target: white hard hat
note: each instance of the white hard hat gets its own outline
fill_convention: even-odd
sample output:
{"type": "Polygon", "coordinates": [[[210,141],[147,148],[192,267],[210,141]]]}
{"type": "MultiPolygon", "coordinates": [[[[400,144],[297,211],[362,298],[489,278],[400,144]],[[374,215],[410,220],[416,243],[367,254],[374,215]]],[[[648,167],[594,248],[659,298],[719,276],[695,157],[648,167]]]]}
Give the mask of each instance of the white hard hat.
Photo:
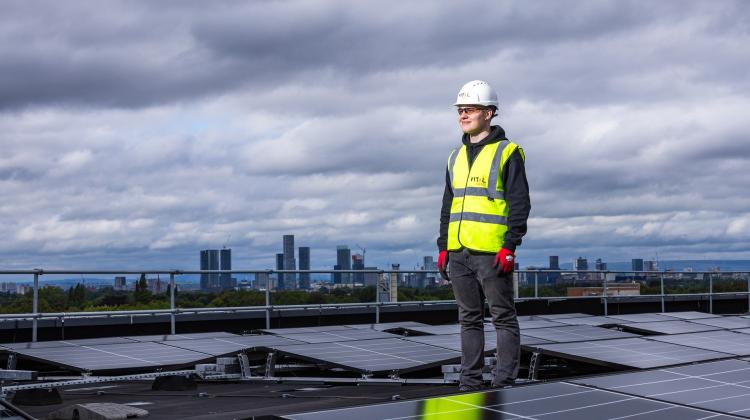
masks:
{"type": "Polygon", "coordinates": [[[493,106],[498,109],[498,97],[495,91],[487,82],[480,80],[474,80],[464,84],[457,96],[455,106],[464,105],[470,105],[493,106]]]}

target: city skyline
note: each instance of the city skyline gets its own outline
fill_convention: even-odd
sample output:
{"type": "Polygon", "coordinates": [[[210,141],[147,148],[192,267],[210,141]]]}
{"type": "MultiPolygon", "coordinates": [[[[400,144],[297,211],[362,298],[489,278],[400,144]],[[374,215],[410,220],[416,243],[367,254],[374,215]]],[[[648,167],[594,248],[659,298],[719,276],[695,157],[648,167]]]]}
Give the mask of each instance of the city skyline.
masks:
{"type": "Polygon", "coordinates": [[[468,80],[485,79],[499,92],[500,110],[496,121],[525,152],[532,206],[528,234],[516,252],[521,265],[546,265],[548,255],[558,255],[565,264],[582,255],[609,261],[643,258],[750,260],[750,199],[745,192],[748,184],[750,87],[744,70],[750,63],[750,9],[744,1],[524,1],[456,3],[233,2],[208,10],[202,2],[163,3],[142,1],[97,3],[73,1],[36,3],[14,2],[0,3],[0,128],[3,134],[0,167],[0,269],[195,267],[197,250],[233,248],[233,266],[274,268],[281,235],[290,233],[312,250],[312,269],[334,266],[336,245],[367,248],[366,266],[417,266],[424,256],[438,254],[435,243],[448,154],[461,143],[453,103],[459,88],[468,80]]]}

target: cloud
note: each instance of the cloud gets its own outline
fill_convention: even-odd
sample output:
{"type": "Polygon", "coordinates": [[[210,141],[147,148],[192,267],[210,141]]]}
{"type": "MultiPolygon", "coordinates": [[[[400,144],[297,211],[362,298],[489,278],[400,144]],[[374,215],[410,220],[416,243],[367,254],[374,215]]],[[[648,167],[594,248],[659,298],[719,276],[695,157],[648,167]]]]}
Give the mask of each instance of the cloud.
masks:
{"type": "Polygon", "coordinates": [[[529,232],[519,252],[521,264],[544,264],[548,254],[623,260],[658,252],[676,258],[747,258],[750,252],[748,183],[750,82],[746,79],[749,12],[742,1],[702,2],[592,1],[417,3],[342,4],[337,2],[217,2],[208,10],[202,2],[141,2],[45,4],[44,13],[28,2],[5,2],[0,15],[0,120],[3,152],[0,156],[0,225],[2,266],[12,268],[137,266],[195,268],[199,249],[232,246],[236,267],[271,268],[283,234],[296,234],[297,245],[312,246],[313,268],[331,268],[338,244],[367,247],[368,265],[398,263],[409,268],[434,252],[447,155],[460,141],[451,102],[465,80],[488,79],[501,93],[500,125],[524,148],[533,206],[529,232]]]}

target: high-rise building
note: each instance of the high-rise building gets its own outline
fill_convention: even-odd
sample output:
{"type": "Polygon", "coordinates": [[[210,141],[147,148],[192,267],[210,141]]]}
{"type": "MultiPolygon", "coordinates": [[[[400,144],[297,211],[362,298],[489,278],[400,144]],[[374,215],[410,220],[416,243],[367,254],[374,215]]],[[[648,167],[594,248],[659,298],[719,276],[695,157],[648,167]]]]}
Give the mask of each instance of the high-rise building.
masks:
{"type": "MultiPolygon", "coordinates": [[[[294,251],[294,235],[283,235],[283,270],[296,270],[296,261],[294,251]]],[[[281,290],[286,289],[296,289],[296,274],[290,273],[283,275],[284,281],[279,283],[279,287],[281,290]]]]}
{"type": "Polygon", "coordinates": [[[255,273],[255,278],[253,284],[253,288],[260,290],[269,288],[271,286],[269,277],[268,273],[262,272],[264,273],[255,273]]]}
{"type": "MultiPolygon", "coordinates": [[[[219,250],[200,250],[200,270],[219,270],[219,250]]],[[[201,273],[200,284],[201,290],[207,291],[212,290],[217,290],[220,288],[219,275],[218,273],[201,273]]]]}
{"type": "Polygon", "coordinates": [[[604,262],[603,263],[601,258],[598,258],[595,263],[595,269],[598,271],[606,271],[607,269],[607,263],[604,262]]]}
{"type": "Polygon", "coordinates": [[[587,259],[582,257],[578,257],[575,262],[575,269],[578,271],[584,271],[588,270],[588,263],[587,259]]]}
{"type": "MultiPolygon", "coordinates": [[[[434,260],[433,256],[423,256],[423,270],[427,270],[436,271],[437,269],[437,264],[434,260]]],[[[426,285],[432,285],[437,283],[436,273],[425,273],[425,281],[426,285]]]]}
{"type": "Polygon", "coordinates": [[[118,276],[114,278],[114,290],[119,291],[128,289],[127,288],[126,277],[122,276],[118,276]]]}
{"type": "MultiPolygon", "coordinates": [[[[299,259],[299,270],[310,270],[310,247],[298,247],[299,259]]],[[[310,289],[310,273],[299,273],[299,285],[300,289],[310,289]]]]}
{"type": "Polygon", "coordinates": [[[558,270],[560,269],[559,262],[559,256],[549,256],[549,268],[552,270],[558,270]]]}
{"type": "MultiPolygon", "coordinates": [[[[391,273],[390,276],[390,280],[391,282],[395,281],[398,286],[402,285],[403,281],[403,275],[399,273],[391,273]]],[[[391,266],[391,270],[395,271],[399,271],[400,269],[400,264],[392,264],[391,266]]]]}
{"type": "MultiPolygon", "coordinates": [[[[284,270],[284,253],[276,253],[276,270],[284,270]]],[[[277,273],[277,280],[276,285],[279,290],[283,290],[285,286],[284,283],[284,274],[281,273],[277,273]]]]}
{"type": "Polygon", "coordinates": [[[644,268],[644,264],[643,259],[632,259],[632,271],[637,272],[642,272],[644,268]]]}
{"type": "MultiPolygon", "coordinates": [[[[346,245],[338,245],[337,248],[337,260],[338,270],[352,270],[351,262],[352,264],[351,252],[350,248],[346,245]]],[[[337,283],[351,283],[350,277],[351,279],[350,273],[340,273],[339,282],[337,283]]]]}
{"type": "Polygon", "coordinates": [[[644,261],[644,267],[645,271],[659,271],[658,265],[657,261],[649,260],[648,261],[644,261]]]}
{"type": "MultiPolygon", "coordinates": [[[[363,273],[363,282],[364,286],[377,286],[380,277],[379,273],[371,272],[363,273]]],[[[364,269],[369,271],[373,270],[377,270],[377,267],[364,267],[364,269]]]]}
{"type": "MultiPolygon", "coordinates": [[[[224,248],[219,251],[220,257],[220,270],[232,270],[231,257],[231,249],[227,248],[224,248]]],[[[236,280],[233,278],[231,273],[220,273],[219,278],[220,288],[225,289],[234,288],[236,285],[236,280]]]]}
{"type": "MultiPolygon", "coordinates": [[[[334,284],[338,284],[342,283],[342,273],[336,272],[335,271],[332,275],[332,281],[334,284]]],[[[336,271],[341,270],[341,266],[337,264],[333,266],[333,270],[336,271]]]]}
{"type": "MultiPolygon", "coordinates": [[[[364,262],[364,258],[362,254],[352,254],[352,263],[351,270],[365,270],[364,262]]],[[[356,284],[364,284],[364,273],[353,273],[353,282],[356,284]]]]}
{"type": "MultiPolygon", "coordinates": [[[[204,250],[200,251],[200,270],[231,270],[231,249],[223,249],[221,250],[204,250]]],[[[230,273],[202,273],[200,282],[201,290],[211,290],[216,291],[234,287],[233,280],[230,273]]]]}

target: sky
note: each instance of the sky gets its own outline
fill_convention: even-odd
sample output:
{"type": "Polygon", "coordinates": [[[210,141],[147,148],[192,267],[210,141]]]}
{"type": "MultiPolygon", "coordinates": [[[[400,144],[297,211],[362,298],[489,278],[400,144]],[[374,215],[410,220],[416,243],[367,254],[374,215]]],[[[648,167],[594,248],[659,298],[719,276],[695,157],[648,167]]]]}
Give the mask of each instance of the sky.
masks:
{"type": "Polygon", "coordinates": [[[416,267],[426,255],[434,256],[448,153],[461,142],[453,101],[465,81],[486,79],[500,94],[499,124],[525,151],[532,206],[528,232],[517,252],[520,265],[546,265],[548,255],[559,255],[562,263],[579,256],[618,262],[632,259],[750,259],[750,117],[750,9],[746,1],[464,1],[460,2],[228,1],[7,1],[0,6],[0,269],[198,269],[199,249],[231,247],[234,269],[272,269],[284,234],[295,234],[296,245],[312,247],[312,268],[332,269],[337,244],[366,249],[366,265],[416,267]]]}

